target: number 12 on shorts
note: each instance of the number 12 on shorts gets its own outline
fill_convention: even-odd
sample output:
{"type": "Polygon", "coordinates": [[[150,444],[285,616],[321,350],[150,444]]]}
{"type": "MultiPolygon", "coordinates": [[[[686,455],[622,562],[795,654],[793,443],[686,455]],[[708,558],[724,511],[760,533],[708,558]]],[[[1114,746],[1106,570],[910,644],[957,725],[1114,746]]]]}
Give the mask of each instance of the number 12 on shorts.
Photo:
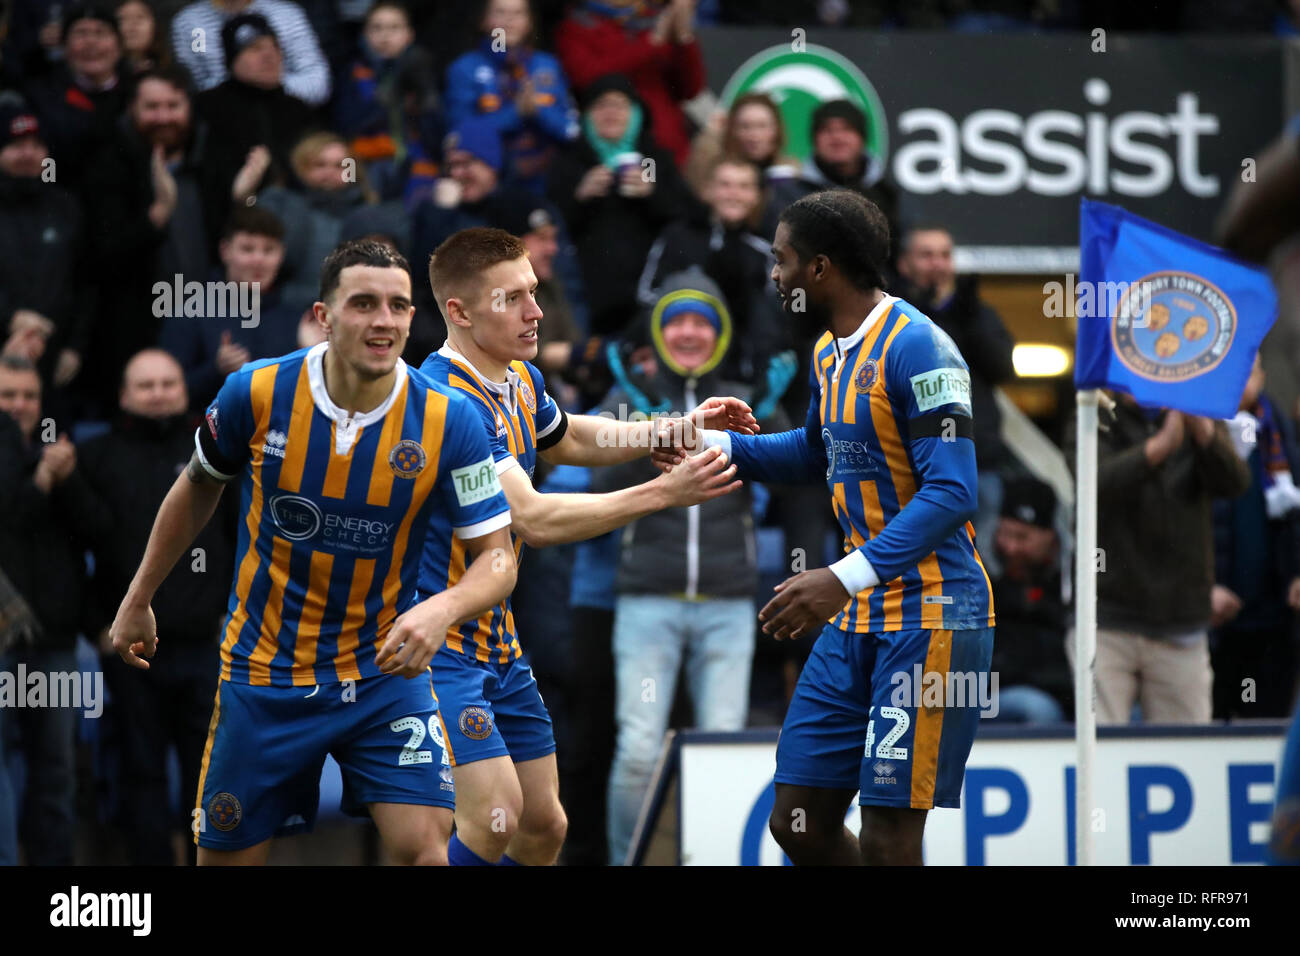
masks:
{"type": "Polygon", "coordinates": [[[874,712],[877,708],[873,705],[869,710],[869,719],[866,732],[864,758],[870,759],[873,755],[873,745],[875,749],[874,756],[879,759],[892,760],[906,760],[908,756],[908,748],[897,748],[893,746],[906,732],[910,724],[910,717],[905,709],[881,706],[880,717],[894,721],[893,727],[876,744],[874,712]]]}

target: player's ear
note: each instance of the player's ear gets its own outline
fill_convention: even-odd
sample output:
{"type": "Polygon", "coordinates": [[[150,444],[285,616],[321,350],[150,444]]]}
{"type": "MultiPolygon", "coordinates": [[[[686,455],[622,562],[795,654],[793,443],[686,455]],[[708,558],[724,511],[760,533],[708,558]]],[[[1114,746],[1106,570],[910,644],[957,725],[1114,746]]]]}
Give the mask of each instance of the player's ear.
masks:
{"type": "Polygon", "coordinates": [[[328,307],[323,301],[316,301],[312,307],[312,312],[315,319],[328,336],[332,330],[332,324],[330,320],[328,307]]]}
{"type": "Polygon", "coordinates": [[[456,297],[452,297],[447,300],[445,313],[451,323],[464,328],[469,328],[472,324],[470,318],[465,310],[463,300],[456,297]]]}

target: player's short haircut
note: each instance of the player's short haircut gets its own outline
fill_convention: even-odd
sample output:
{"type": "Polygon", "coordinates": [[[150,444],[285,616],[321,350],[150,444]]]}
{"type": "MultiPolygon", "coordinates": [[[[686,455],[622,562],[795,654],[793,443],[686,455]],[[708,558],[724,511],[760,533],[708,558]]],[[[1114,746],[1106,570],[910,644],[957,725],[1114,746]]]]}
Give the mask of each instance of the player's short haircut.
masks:
{"type": "Polygon", "coordinates": [[[342,243],[329,253],[323,262],[320,279],[319,301],[326,301],[338,288],[341,272],[349,266],[360,265],[382,268],[399,268],[409,273],[409,266],[406,259],[393,247],[385,243],[369,239],[354,239],[342,243]]]}
{"type": "Polygon", "coordinates": [[[845,189],[833,189],[809,194],[783,210],[779,221],[787,225],[790,243],[800,260],[805,262],[818,255],[825,255],[854,287],[865,290],[885,287],[884,269],[889,257],[890,235],[888,220],[876,204],[857,192],[845,189]]]}
{"type": "Polygon", "coordinates": [[[527,249],[521,239],[502,229],[485,227],[473,227],[456,232],[435,249],[429,263],[429,281],[439,308],[445,311],[445,304],[449,298],[471,298],[476,292],[473,286],[484,272],[499,263],[512,261],[527,256],[527,249]]]}
{"type": "Polygon", "coordinates": [[[222,241],[230,240],[238,233],[244,233],[271,238],[282,242],[285,234],[285,228],[281,220],[267,209],[255,206],[237,206],[232,212],[223,229],[220,237],[222,241]]]}
{"type": "Polygon", "coordinates": [[[29,359],[24,356],[18,355],[0,355],[0,369],[11,372],[18,373],[28,372],[34,374],[39,374],[36,365],[29,359]]]}
{"type": "Polygon", "coordinates": [[[131,97],[133,102],[137,96],[144,82],[154,80],[166,83],[184,94],[188,99],[192,100],[195,92],[192,78],[189,72],[182,66],[175,64],[165,64],[151,67],[132,77],[131,97]]]}

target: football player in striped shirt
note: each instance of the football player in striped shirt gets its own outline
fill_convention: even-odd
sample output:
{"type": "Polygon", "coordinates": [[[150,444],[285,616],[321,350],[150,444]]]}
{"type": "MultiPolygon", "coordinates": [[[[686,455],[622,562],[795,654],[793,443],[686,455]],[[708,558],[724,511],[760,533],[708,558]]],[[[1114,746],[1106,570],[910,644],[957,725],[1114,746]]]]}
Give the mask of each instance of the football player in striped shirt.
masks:
{"type": "Polygon", "coordinates": [[[434,385],[400,361],[413,313],[409,270],[403,257],[375,241],[344,243],[326,258],[314,313],[329,338],[316,347],[246,365],[229,376],[196,433],[196,452],[160,508],[145,554],[111,629],[113,645],[127,663],[146,670],[160,642],[148,601],[211,515],[226,484],[237,481],[241,498],[238,560],[220,652],[220,677],[202,768],[194,827],[200,864],[263,864],[273,836],[310,830],[318,808],[319,777],[328,753],[343,769],[345,812],[373,817],[391,858],[403,863],[444,863],[453,819],[454,785],[442,745],[444,730],[427,665],[450,627],[502,601],[515,584],[508,528],[510,517],[477,412],[464,397],[434,385]],[[415,601],[419,559],[429,533],[454,533],[470,568],[451,586],[415,601]]]}
{"type": "MultiPolygon", "coordinates": [[[[735,490],[734,471],[719,452],[697,456],[682,473],[665,474],[645,484],[606,494],[540,494],[530,483],[538,453],[551,463],[590,466],[611,465],[648,455],[657,441],[693,431],[695,422],[752,431],[758,427],[747,404],[737,399],[710,399],[684,418],[624,423],[607,417],[566,415],[546,393],[541,373],[532,365],[542,313],[535,300],[537,281],[522,241],[500,229],[476,228],[458,232],[437,248],[429,264],[430,284],[448,327],[447,344],[427,359],[420,370],[470,398],[477,407],[511,511],[516,550],[594,538],[662,508],[697,504],[735,490]]],[[[551,865],[560,851],[568,824],[559,800],[554,738],[550,718],[522,653],[511,606],[507,600],[477,620],[453,629],[433,661],[434,683],[447,716],[447,743],[457,786],[456,831],[448,851],[451,865],[551,865]]],[[[427,545],[420,590],[435,590],[459,579],[465,562],[461,551],[432,536],[427,545]]]]}
{"type": "Polygon", "coordinates": [[[810,405],[804,428],[766,436],[707,432],[705,446],[722,446],[745,479],[780,482],[825,482],[844,537],[845,557],[829,567],[805,571],[782,582],[759,616],[765,632],[786,640],[821,631],[790,704],[777,749],[776,800],[768,826],[795,864],[920,864],[924,822],[930,807],[956,807],[980,709],[977,688],[988,687],[994,620],[990,583],[975,547],[976,472],[967,366],[949,337],[915,307],[881,290],[890,241],[887,219],[872,202],[849,190],[832,190],[806,196],[783,212],[774,240],[774,278],[788,313],[823,333],[813,352],[810,405]],[[855,791],[861,806],[861,839],[855,839],[842,823],[855,791]]]}

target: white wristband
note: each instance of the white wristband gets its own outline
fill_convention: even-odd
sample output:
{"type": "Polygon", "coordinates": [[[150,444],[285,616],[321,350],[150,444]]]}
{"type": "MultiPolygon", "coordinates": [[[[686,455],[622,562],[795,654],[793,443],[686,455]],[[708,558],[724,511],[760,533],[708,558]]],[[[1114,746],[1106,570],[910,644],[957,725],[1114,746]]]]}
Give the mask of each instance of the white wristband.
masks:
{"type": "Polygon", "coordinates": [[[704,441],[704,451],[711,447],[721,447],[729,462],[732,456],[732,448],[731,435],[729,431],[722,430],[702,429],[700,433],[704,441]]]}
{"type": "Polygon", "coordinates": [[[880,581],[876,571],[860,550],[854,550],[844,558],[830,565],[829,569],[840,581],[848,593],[852,596],[876,586],[880,581]]]}

